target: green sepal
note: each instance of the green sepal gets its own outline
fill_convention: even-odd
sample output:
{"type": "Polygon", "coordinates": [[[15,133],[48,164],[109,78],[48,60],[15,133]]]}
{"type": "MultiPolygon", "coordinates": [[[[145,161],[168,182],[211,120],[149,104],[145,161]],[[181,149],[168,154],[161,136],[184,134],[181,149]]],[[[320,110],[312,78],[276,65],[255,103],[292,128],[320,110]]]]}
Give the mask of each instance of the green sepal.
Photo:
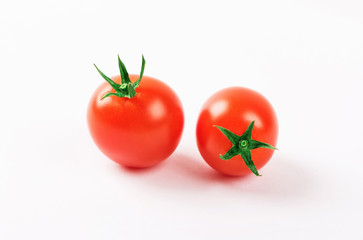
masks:
{"type": "Polygon", "coordinates": [[[264,148],[276,150],[278,149],[269,144],[252,139],[252,133],[255,121],[252,121],[249,125],[244,133],[240,136],[223,127],[214,125],[216,127],[226,136],[233,145],[224,155],[220,154],[220,160],[228,160],[237,155],[240,155],[244,161],[247,167],[257,176],[262,176],[258,172],[256,167],[251,157],[251,150],[258,148],[264,148]]]}
{"type": "Polygon", "coordinates": [[[119,96],[117,94],[112,92],[109,92],[105,94],[101,99],[102,100],[107,97],[112,96],[119,96]]]}
{"type": "Polygon", "coordinates": [[[126,68],[124,64],[121,60],[118,54],[118,63],[120,72],[121,80],[121,84],[126,84],[131,83],[130,78],[129,80],[129,75],[126,68]]]}
{"type": "Polygon", "coordinates": [[[99,73],[111,86],[116,92],[109,92],[104,95],[101,99],[101,100],[107,97],[113,96],[122,97],[132,98],[136,96],[136,89],[139,85],[143,76],[145,65],[145,60],[143,55],[142,58],[142,63],[140,75],[138,80],[133,83],[131,81],[129,77],[129,75],[125,66],[118,54],[118,62],[120,73],[121,80],[121,84],[118,84],[108,77],[101,71],[99,69],[94,63],[94,65],[99,73]]]}
{"type": "Polygon", "coordinates": [[[251,151],[249,150],[242,150],[240,153],[241,156],[248,168],[257,176],[261,176],[258,172],[254,163],[251,158],[251,151]]]}
{"type": "Polygon", "coordinates": [[[255,121],[251,121],[251,122],[246,130],[241,137],[243,139],[248,140],[246,139],[251,139],[252,137],[252,132],[254,125],[255,121]]]}
{"type": "Polygon", "coordinates": [[[263,148],[269,149],[278,150],[278,149],[269,144],[262,142],[251,139],[250,144],[250,149],[263,148]]]}
{"type": "Polygon", "coordinates": [[[220,159],[224,160],[228,160],[237,155],[240,154],[239,149],[237,146],[234,146],[232,147],[223,155],[220,154],[220,159]]]}
{"type": "Polygon", "coordinates": [[[220,126],[214,125],[214,127],[216,127],[230,140],[233,145],[236,145],[240,140],[240,136],[237,135],[225,128],[220,126]]]}
{"type": "Polygon", "coordinates": [[[133,83],[132,84],[133,88],[136,89],[139,85],[142,77],[143,77],[145,65],[145,60],[143,54],[142,57],[142,64],[140,73],[139,78],[138,80],[133,83]]]}
{"type": "Polygon", "coordinates": [[[94,64],[94,65],[99,73],[112,87],[116,92],[120,86],[120,85],[116,83],[111,79],[105,75],[102,71],[100,71],[98,67],[94,64]]]}

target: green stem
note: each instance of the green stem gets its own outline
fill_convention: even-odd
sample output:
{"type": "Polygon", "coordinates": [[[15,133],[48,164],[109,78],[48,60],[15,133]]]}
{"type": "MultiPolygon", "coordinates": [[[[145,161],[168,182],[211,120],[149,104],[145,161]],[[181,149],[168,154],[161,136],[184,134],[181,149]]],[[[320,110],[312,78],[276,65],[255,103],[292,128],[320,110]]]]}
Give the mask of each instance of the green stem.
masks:
{"type": "Polygon", "coordinates": [[[121,84],[119,84],[115,83],[112,79],[108,77],[101,71],[98,68],[94,63],[94,65],[99,73],[111,86],[115,91],[115,93],[111,92],[106,93],[101,99],[101,100],[107,97],[113,96],[122,97],[132,98],[136,96],[136,89],[139,85],[141,81],[144,72],[145,64],[145,60],[143,54],[142,57],[142,64],[139,79],[133,83],[131,81],[129,77],[129,75],[125,66],[118,54],[118,62],[120,73],[121,80],[121,84]]]}

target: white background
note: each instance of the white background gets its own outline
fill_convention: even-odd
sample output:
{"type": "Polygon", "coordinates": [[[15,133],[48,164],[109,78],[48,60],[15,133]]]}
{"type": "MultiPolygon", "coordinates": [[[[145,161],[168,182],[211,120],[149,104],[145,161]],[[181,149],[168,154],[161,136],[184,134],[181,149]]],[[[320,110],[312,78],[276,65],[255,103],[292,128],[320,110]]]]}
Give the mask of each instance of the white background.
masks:
{"type": "Polygon", "coordinates": [[[362,227],[363,201],[362,115],[363,39],[363,4],[361,0],[233,1],[98,1],[92,0],[46,1],[4,0],[0,5],[0,239],[244,239],[363,239],[362,227]],[[147,60],[145,74],[163,80],[176,91],[183,103],[186,121],[182,140],[174,154],[166,161],[154,168],[135,171],[124,169],[102,155],[90,138],[86,123],[86,107],[92,92],[103,80],[92,66],[94,62],[108,75],[118,75],[117,54],[123,59],[130,73],[139,73],[142,53],[147,60]],[[278,115],[280,128],[278,148],[270,162],[260,171],[263,177],[228,178],[220,175],[207,166],[199,154],[195,142],[195,126],[199,111],[204,101],[216,91],[229,86],[246,86],[260,92],[270,100],[278,115]]]}

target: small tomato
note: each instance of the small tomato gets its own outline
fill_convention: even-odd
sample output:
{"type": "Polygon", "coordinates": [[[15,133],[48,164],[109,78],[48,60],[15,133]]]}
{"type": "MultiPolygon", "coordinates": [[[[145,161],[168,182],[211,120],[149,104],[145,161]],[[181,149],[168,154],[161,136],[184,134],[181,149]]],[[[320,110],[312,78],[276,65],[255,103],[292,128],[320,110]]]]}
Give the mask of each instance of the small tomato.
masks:
{"type": "Polygon", "coordinates": [[[198,148],[205,161],[214,169],[224,174],[234,176],[239,176],[247,174],[251,172],[258,176],[258,169],[262,168],[269,160],[272,156],[277,142],[278,132],[278,123],[276,115],[271,104],[264,96],[253,90],[241,87],[231,87],[219,91],[210,97],[203,106],[197,122],[196,135],[198,148]]]}

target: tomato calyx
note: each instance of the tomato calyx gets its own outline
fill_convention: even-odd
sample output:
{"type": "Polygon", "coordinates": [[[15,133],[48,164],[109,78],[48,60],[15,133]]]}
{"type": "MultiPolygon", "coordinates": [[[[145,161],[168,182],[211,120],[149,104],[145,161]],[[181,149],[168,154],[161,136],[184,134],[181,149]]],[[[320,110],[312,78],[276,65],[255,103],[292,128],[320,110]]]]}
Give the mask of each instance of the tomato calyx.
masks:
{"type": "Polygon", "coordinates": [[[125,66],[118,54],[118,63],[120,72],[121,80],[121,84],[118,84],[108,77],[101,71],[99,69],[94,63],[94,65],[99,73],[111,86],[115,91],[116,92],[109,92],[104,95],[101,99],[101,100],[107,97],[113,96],[122,97],[132,98],[136,96],[136,89],[139,85],[143,75],[145,66],[145,60],[143,54],[142,57],[142,64],[140,74],[138,80],[133,83],[131,81],[129,77],[129,75],[125,66]]]}
{"type": "Polygon", "coordinates": [[[219,154],[220,159],[224,160],[228,160],[237,155],[240,155],[249,169],[257,176],[262,176],[258,172],[254,163],[251,157],[251,150],[258,148],[264,148],[276,150],[278,149],[269,144],[252,139],[252,132],[254,125],[254,120],[249,125],[245,132],[240,136],[223,127],[214,125],[216,127],[224,134],[233,145],[224,155],[219,154]]]}

